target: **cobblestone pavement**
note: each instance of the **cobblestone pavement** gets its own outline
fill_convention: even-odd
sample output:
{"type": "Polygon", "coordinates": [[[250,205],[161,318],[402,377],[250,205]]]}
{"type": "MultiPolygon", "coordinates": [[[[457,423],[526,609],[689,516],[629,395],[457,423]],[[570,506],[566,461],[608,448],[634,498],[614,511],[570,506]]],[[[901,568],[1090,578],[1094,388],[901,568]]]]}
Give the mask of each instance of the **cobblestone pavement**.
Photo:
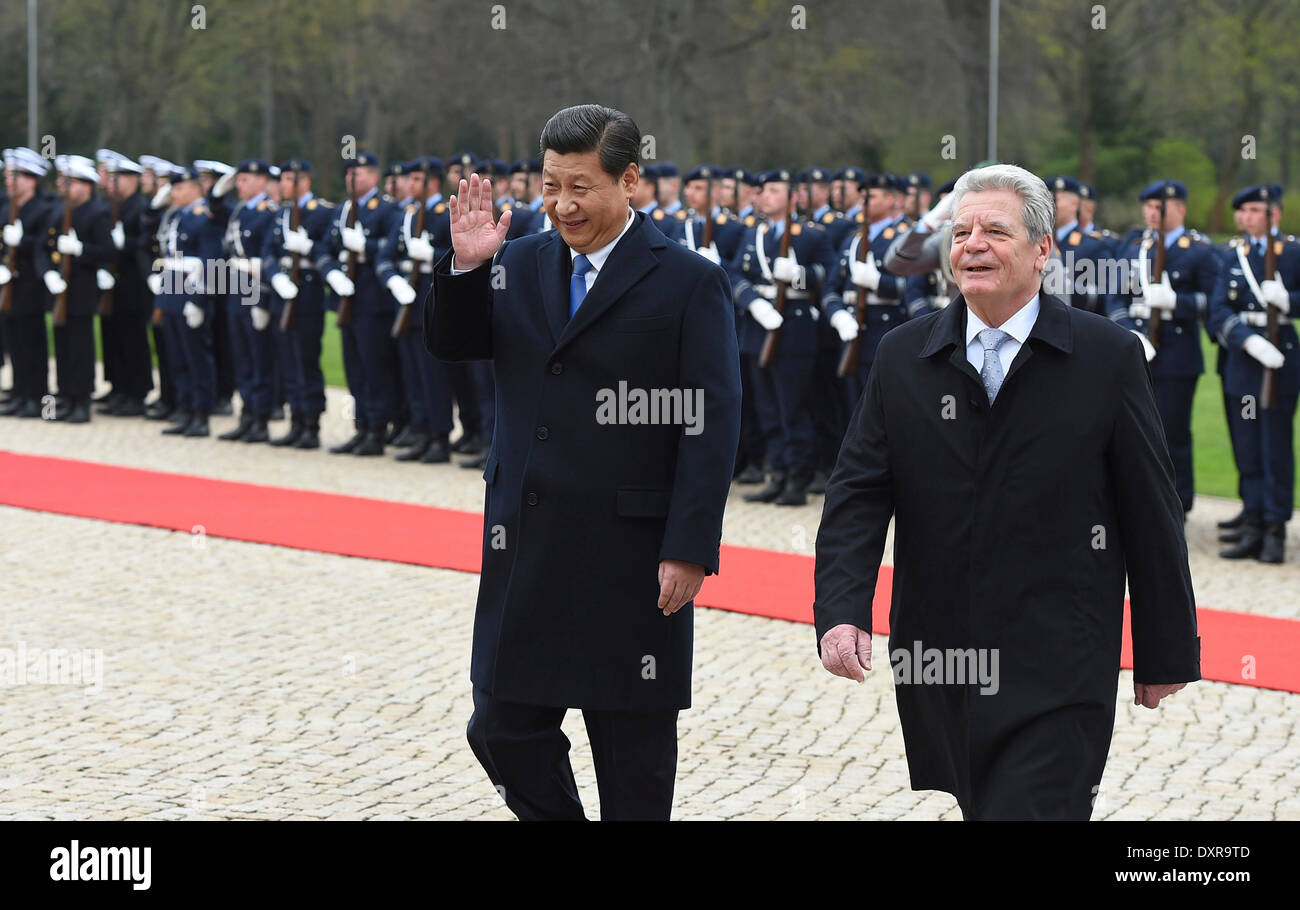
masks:
{"type": "MultiPolygon", "coordinates": [[[[5,686],[0,739],[0,818],[510,818],[464,742],[470,708],[468,664],[476,575],[338,556],[0,507],[0,650],[1,661],[23,648],[102,652],[102,676],[74,674],[71,681],[5,686]]],[[[948,794],[911,791],[889,675],[878,669],[859,687],[821,671],[808,625],[703,609],[697,611],[695,706],[682,714],[676,818],[956,819],[961,814],[948,794]]],[[[1120,674],[1116,727],[1095,819],[1300,819],[1300,746],[1296,695],[1218,683],[1196,683],[1154,712],[1131,706],[1131,673],[1120,674]]],[[[0,449],[474,510],[482,507],[479,472],[205,440],[161,438],[158,423],[97,417],[85,427],[0,418],[0,449]]],[[[1213,521],[1235,512],[1235,503],[1201,497],[1187,527],[1198,602],[1213,607],[1300,618],[1300,540],[1284,567],[1224,563],[1215,556],[1213,521]]],[[[811,553],[822,500],[792,509],[744,504],[734,491],[724,534],[727,543],[811,553]]],[[[571,711],[565,726],[589,816],[599,814],[581,716],[571,711]]],[[[331,389],[325,444],[346,438],[343,393],[331,389]]],[[[214,435],[235,421],[218,417],[214,435]]]]}

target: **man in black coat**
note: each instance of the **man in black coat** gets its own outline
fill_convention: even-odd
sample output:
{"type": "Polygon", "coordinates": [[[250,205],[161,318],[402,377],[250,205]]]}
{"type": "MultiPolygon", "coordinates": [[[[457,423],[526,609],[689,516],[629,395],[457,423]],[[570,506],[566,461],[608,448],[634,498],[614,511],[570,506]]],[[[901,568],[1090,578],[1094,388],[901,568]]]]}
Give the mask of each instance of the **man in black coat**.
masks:
{"type": "Polygon", "coordinates": [[[723,512],[739,435],[740,378],[728,279],[721,267],[666,237],[628,202],[638,181],[639,129],[626,114],[597,105],[580,105],[555,113],[542,132],[544,206],[554,230],[505,242],[512,212],[494,222],[491,183],[473,174],[450,200],[452,249],[436,263],[424,324],[428,350],[443,360],[492,360],[496,389],[496,426],[487,462],[483,558],[471,667],[475,707],[467,733],[474,752],[509,806],[522,819],[584,818],[560,726],[567,708],[581,708],[591,741],[603,819],[667,819],[672,805],[678,711],[690,705],[693,600],[705,575],[717,572],[723,512]]]}
{"type": "Polygon", "coordinates": [[[1151,708],[1199,676],[1199,642],[1179,497],[1140,341],[1116,324],[1040,293],[1041,273],[1052,250],[1053,201],[1043,182],[1019,167],[1000,165],[969,172],[957,183],[950,265],[963,295],[943,310],[906,323],[883,338],[829,485],[817,542],[815,621],[825,669],[859,682],[871,667],[871,604],[889,521],[895,517],[895,554],[890,621],[890,658],[913,788],[952,792],[967,819],[1087,819],[1098,791],[1114,723],[1126,577],[1131,601],[1135,702],[1151,708]]]}

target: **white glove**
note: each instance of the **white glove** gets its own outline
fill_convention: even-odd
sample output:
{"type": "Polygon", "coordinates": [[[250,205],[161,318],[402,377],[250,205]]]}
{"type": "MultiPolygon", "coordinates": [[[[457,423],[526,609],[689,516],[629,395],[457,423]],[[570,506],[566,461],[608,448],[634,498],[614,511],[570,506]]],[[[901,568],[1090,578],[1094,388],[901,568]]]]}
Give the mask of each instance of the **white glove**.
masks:
{"type": "Polygon", "coordinates": [[[749,312],[752,316],[764,329],[771,331],[779,329],[783,322],[783,318],[771,303],[760,298],[751,302],[748,307],[749,312]]]}
{"type": "Polygon", "coordinates": [[[804,268],[798,264],[794,256],[788,257],[777,257],[772,263],[772,275],[774,280],[798,285],[802,284],[804,268]]]}
{"type": "Polygon", "coordinates": [[[232,171],[221,176],[214,185],[212,190],[212,194],[217,197],[224,196],[234,185],[236,177],[236,173],[232,171]]]}
{"type": "Polygon", "coordinates": [[[1265,303],[1273,306],[1284,314],[1288,314],[1290,308],[1289,293],[1283,282],[1273,279],[1260,282],[1260,291],[1265,303]]]}
{"type": "Polygon", "coordinates": [[[179,263],[183,273],[183,286],[187,292],[196,294],[200,292],[202,288],[204,261],[201,257],[188,257],[182,257],[179,263]]]}
{"type": "Polygon", "coordinates": [[[251,308],[250,318],[254,329],[260,332],[265,330],[270,325],[270,313],[266,308],[255,306],[251,308]]]}
{"type": "Polygon", "coordinates": [[[1130,305],[1129,314],[1131,318],[1149,319],[1151,310],[1149,305],[1138,298],[1130,305]]]}
{"type": "Polygon", "coordinates": [[[355,293],[355,288],[354,284],[350,278],[339,269],[329,271],[326,277],[326,281],[337,296],[344,298],[352,297],[355,293]]]}
{"type": "Polygon", "coordinates": [[[192,302],[186,302],[183,308],[182,313],[188,325],[191,329],[197,329],[203,325],[205,315],[203,309],[199,307],[192,302]]]}
{"type": "Polygon", "coordinates": [[[0,286],[7,284],[12,279],[12,275],[7,266],[0,262],[0,286]]]}
{"type": "Polygon", "coordinates": [[[155,296],[162,294],[163,290],[163,278],[160,272],[152,272],[146,277],[146,282],[152,294],[155,296]]]}
{"type": "Polygon", "coordinates": [[[394,275],[386,281],[386,287],[398,303],[403,306],[408,305],[416,299],[416,293],[413,287],[402,276],[394,275]]]}
{"type": "Polygon", "coordinates": [[[720,264],[720,255],[715,244],[711,244],[707,247],[697,247],[695,251],[705,259],[715,264],[720,264]]]}
{"type": "Polygon", "coordinates": [[[172,190],[170,183],[166,183],[160,187],[153,197],[150,203],[150,207],[154,210],[164,208],[169,204],[172,190]]]}
{"type": "Polygon", "coordinates": [[[344,227],[340,229],[342,243],[345,248],[356,253],[364,253],[366,238],[362,229],[354,227],[352,228],[344,227]]]}
{"type": "Polygon", "coordinates": [[[77,257],[81,256],[84,249],[84,244],[78,239],[74,228],[67,234],[61,235],[57,238],[56,247],[61,254],[77,257]]]}
{"type": "Polygon", "coordinates": [[[7,246],[16,247],[20,245],[23,235],[23,227],[20,219],[12,223],[3,225],[3,241],[7,246]]]}
{"type": "Polygon", "coordinates": [[[106,269],[101,268],[96,271],[97,286],[99,290],[104,291],[112,290],[116,284],[116,280],[114,275],[106,269]]]}
{"type": "Polygon", "coordinates": [[[43,276],[43,280],[47,288],[51,294],[56,296],[65,293],[67,289],[67,285],[59,272],[55,270],[47,270],[43,276]]]}
{"type": "Polygon", "coordinates": [[[292,230],[285,232],[283,246],[287,251],[301,255],[309,255],[313,245],[311,239],[305,230],[300,227],[296,231],[292,230]]]}
{"type": "Polygon", "coordinates": [[[271,279],[271,283],[272,287],[282,300],[286,301],[295,299],[298,295],[298,288],[289,276],[281,272],[277,272],[271,279]]]}
{"type": "Polygon", "coordinates": [[[1156,350],[1144,334],[1134,330],[1130,330],[1139,338],[1142,344],[1147,362],[1151,362],[1156,357],[1156,350]]]}
{"type": "Polygon", "coordinates": [[[873,254],[868,253],[865,260],[861,263],[855,258],[849,260],[851,281],[856,285],[874,292],[878,289],[881,279],[881,274],[875,263],[873,254]]]}
{"type": "Polygon", "coordinates": [[[111,231],[111,235],[112,241],[116,249],[120,250],[124,249],[125,243],[125,236],[123,224],[119,221],[114,226],[111,231]]]}
{"type": "Polygon", "coordinates": [[[932,231],[937,230],[947,221],[951,218],[952,209],[956,194],[950,192],[927,212],[922,218],[927,228],[932,231]]]}
{"type": "Polygon", "coordinates": [[[1161,282],[1148,285],[1144,291],[1145,302],[1152,308],[1168,312],[1173,311],[1176,305],[1176,294],[1170,286],[1166,274],[1161,282]]]}
{"type": "Polygon", "coordinates": [[[1251,334],[1245,341],[1243,345],[1245,352],[1255,359],[1267,369],[1279,369],[1284,365],[1285,357],[1280,351],[1265,338],[1258,334],[1251,334]]]}
{"type": "Polygon", "coordinates": [[[434,250],[430,242],[422,236],[418,237],[412,237],[406,245],[406,250],[409,257],[414,260],[426,263],[432,263],[434,250]]]}
{"type": "Polygon", "coordinates": [[[859,335],[859,328],[856,318],[848,310],[839,310],[830,317],[830,324],[838,332],[841,342],[851,342],[859,335]]]}

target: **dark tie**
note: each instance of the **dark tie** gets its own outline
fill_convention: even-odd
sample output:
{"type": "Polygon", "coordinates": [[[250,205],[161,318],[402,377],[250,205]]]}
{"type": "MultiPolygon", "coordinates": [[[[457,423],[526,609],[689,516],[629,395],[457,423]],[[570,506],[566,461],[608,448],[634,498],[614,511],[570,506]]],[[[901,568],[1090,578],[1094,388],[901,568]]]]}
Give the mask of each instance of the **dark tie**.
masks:
{"type": "Polygon", "coordinates": [[[571,319],[576,313],[587,293],[587,284],[585,278],[586,273],[591,269],[591,261],[584,255],[580,254],[573,260],[573,272],[570,283],[569,296],[569,309],[571,319]]]}

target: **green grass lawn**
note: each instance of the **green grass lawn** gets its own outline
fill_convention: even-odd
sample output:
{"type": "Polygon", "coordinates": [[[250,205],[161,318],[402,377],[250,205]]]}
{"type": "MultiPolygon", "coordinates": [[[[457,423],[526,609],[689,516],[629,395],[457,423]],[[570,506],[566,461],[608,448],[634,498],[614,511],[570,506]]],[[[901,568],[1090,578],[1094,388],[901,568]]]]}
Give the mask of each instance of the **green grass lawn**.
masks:
{"type": "MultiPolygon", "coordinates": [[[[1193,408],[1193,433],[1195,488],[1198,493],[1231,498],[1237,497],[1237,474],[1233,462],[1222,398],[1221,382],[1214,369],[1218,349],[1202,331],[1201,338],[1207,369],[1198,382],[1193,408]]],[[[341,340],[333,312],[327,312],[322,351],[322,367],[327,385],[342,387],[346,385],[342,361],[341,340]]],[[[1297,421],[1296,446],[1300,451],[1300,421],[1297,421]]],[[[1300,460],[1297,461],[1297,473],[1300,478],[1300,460]]],[[[99,350],[98,331],[96,337],[97,355],[99,350]]]]}

